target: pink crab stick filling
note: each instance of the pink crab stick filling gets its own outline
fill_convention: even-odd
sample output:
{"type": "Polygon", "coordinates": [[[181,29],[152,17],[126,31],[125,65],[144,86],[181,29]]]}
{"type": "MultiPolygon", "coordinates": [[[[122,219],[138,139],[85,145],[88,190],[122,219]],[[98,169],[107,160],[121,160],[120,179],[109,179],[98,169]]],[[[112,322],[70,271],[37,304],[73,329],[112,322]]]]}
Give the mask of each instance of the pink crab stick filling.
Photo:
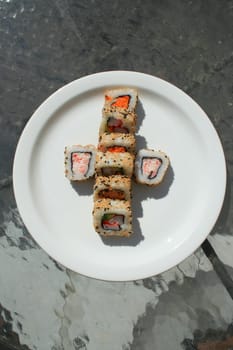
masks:
{"type": "Polygon", "coordinates": [[[85,175],[88,171],[90,158],[91,157],[90,153],[86,152],[75,152],[73,153],[72,154],[72,171],[74,172],[72,173],[85,175]]]}
{"type": "Polygon", "coordinates": [[[143,174],[148,176],[148,178],[154,178],[157,174],[160,167],[162,163],[158,158],[144,158],[143,161],[142,168],[143,174]]]}

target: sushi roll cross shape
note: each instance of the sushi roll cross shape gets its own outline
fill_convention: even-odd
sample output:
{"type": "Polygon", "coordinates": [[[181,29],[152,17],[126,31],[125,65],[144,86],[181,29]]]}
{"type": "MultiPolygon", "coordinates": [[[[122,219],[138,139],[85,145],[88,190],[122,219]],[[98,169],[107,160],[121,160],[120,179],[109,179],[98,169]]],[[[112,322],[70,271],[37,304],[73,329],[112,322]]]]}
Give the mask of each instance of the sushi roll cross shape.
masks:
{"type": "Polygon", "coordinates": [[[93,224],[96,232],[103,236],[109,236],[128,237],[132,234],[131,187],[131,181],[133,174],[138,183],[154,186],[158,185],[163,179],[170,163],[168,158],[165,152],[146,149],[140,150],[135,157],[136,142],[135,139],[136,121],[137,117],[135,111],[138,98],[137,90],[130,88],[119,88],[105,91],[105,101],[102,113],[102,119],[99,131],[99,141],[97,149],[92,145],[83,146],[79,145],[69,146],[65,148],[65,175],[71,181],[83,181],[95,175],[94,195],[93,224]]]}

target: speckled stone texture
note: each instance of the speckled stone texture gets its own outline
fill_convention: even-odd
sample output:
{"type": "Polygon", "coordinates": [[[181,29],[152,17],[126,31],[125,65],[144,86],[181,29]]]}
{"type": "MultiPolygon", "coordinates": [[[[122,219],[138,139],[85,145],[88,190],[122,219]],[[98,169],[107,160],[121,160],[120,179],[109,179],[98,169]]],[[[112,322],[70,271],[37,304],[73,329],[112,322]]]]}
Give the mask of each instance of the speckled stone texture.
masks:
{"type": "Polygon", "coordinates": [[[231,185],[233,177],[233,0],[198,0],[194,1],[182,0],[117,0],[113,2],[96,0],[89,1],[81,0],[0,0],[0,236],[0,349],[49,350],[154,350],[233,349],[233,218],[231,185]],[[168,80],[190,94],[204,109],[215,126],[222,141],[227,161],[228,175],[227,193],[221,215],[209,237],[197,251],[178,266],[158,276],[139,281],[124,283],[109,283],[90,279],[71,272],[58,264],[39,248],[25,228],[17,210],[12,190],[12,164],[17,141],[27,121],[42,101],[61,86],[79,77],[96,72],[117,69],[145,72],[168,80]]]}

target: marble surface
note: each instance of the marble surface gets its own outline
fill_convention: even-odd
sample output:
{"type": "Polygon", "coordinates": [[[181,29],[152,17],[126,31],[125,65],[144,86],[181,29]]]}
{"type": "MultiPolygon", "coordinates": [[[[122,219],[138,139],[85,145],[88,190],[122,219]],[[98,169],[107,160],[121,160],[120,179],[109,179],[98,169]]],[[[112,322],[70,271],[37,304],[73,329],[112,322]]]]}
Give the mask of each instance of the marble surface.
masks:
{"type": "Polygon", "coordinates": [[[233,173],[233,0],[216,1],[154,0],[117,0],[113,3],[102,0],[50,0],[0,0],[0,229],[0,349],[47,350],[121,350],[180,350],[233,349],[233,198],[231,190],[233,173]],[[208,238],[198,250],[179,265],[158,276],[134,282],[114,283],[93,280],[67,270],[49,257],[34,241],[25,228],[17,210],[12,189],[12,164],[17,141],[27,121],[42,101],[61,86],[84,75],[113,69],[125,69],[139,71],[155,75],[171,82],[190,94],[204,109],[215,126],[222,141],[227,162],[228,176],[227,191],[223,209],[216,224],[208,238]]]}

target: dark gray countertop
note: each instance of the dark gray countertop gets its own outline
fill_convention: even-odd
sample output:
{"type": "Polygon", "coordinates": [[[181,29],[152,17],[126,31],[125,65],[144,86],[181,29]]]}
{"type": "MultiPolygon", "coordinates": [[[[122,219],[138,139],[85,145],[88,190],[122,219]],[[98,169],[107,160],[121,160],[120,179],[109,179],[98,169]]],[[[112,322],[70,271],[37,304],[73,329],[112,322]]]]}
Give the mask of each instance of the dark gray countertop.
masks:
{"type": "Polygon", "coordinates": [[[233,217],[231,187],[233,176],[233,1],[143,0],[118,0],[113,3],[107,1],[53,0],[1,0],[0,5],[0,231],[0,345],[0,349],[61,350],[73,349],[78,350],[124,350],[233,349],[233,217]],[[17,141],[26,123],[36,108],[52,93],[65,84],[84,75],[106,70],[132,70],[148,73],[169,81],[190,94],[206,112],[216,128],[222,141],[227,162],[228,176],[227,192],[222,212],[218,221],[208,238],[198,250],[179,265],[158,276],[134,282],[120,283],[103,282],[81,276],[64,268],[50,258],[34,241],[25,228],[17,210],[12,189],[12,164],[17,141]]]}

